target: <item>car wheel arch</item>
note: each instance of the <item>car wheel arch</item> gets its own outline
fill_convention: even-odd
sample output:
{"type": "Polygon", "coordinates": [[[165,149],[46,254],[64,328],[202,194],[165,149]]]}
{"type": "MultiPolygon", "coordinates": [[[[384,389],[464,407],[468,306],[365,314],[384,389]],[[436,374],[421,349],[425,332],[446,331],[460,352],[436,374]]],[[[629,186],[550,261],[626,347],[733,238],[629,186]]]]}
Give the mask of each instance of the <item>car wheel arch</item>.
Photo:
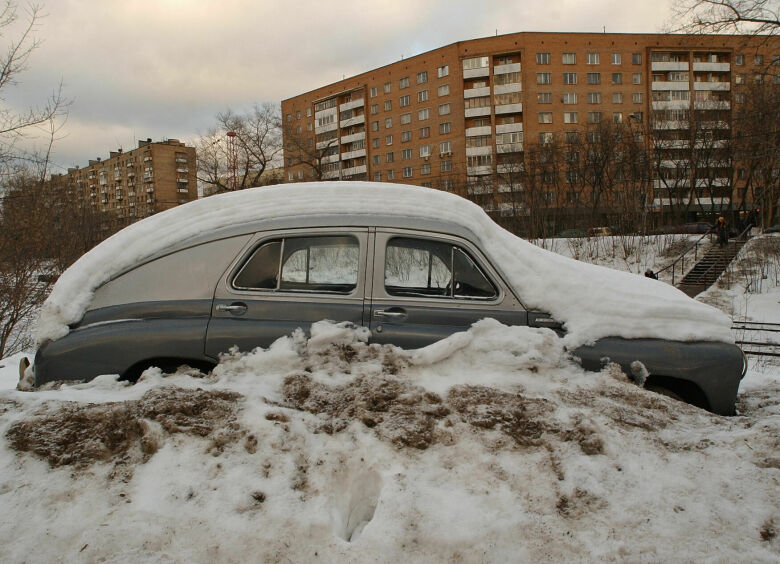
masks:
{"type": "Polygon", "coordinates": [[[703,390],[695,383],[689,380],[659,375],[649,375],[644,384],[645,389],[673,398],[706,410],[711,410],[709,402],[703,390]],[[667,391],[671,393],[663,393],[667,391]]]}
{"type": "Polygon", "coordinates": [[[158,367],[165,373],[175,372],[180,366],[188,366],[204,373],[208,373],[216,366],[215,362],[202,359],[197,359],[174,357],[158,357],[145,359],[138,361],[125,370],[120,376],[120,380],[127,381],[135,383],[146,369],[153,367],[158,367]]]}

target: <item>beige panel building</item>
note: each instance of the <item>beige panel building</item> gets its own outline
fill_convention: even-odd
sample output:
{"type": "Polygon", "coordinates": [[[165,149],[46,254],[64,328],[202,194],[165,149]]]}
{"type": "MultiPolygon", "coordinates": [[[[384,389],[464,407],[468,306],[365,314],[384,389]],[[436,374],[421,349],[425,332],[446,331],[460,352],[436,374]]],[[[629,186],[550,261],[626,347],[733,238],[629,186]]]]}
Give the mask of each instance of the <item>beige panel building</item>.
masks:
{"type": "MultiPolygon", "coordinates": [[[[780,69],[780,46],[777,38],[758,41],[746,36],[695,36],[646,34],[548,33],[525,32],[454,43],[284,100],[281,104],[284,124],[286,180],[338,179],[400,182],[455,191],[474,200],[491,212],[516,213],[517,207],[508,203],[522,201],[524,187],[515,171],[523,167],[527,145],[550,142],[554,138],[604,122],[630,125],[652,148],[659,161],[647,207],[656,211],[690,197],[690,186],[703,174],[710,185],[707,202],[699,202],[699,208],[714,211],[729,203],[738,192],[740,177],[733,162],[716,152],[728,145],[734,107],[741,102],[740,88],[770,68],[780,69]],[[688,156],[702,144],[692,137],[693,121],[706,132],[707,166],[688,156]]],[[[777,71],[770,80],[778,83],[777,71]]]]}
{"type": "Polygon", "coordinates": [[[90,160],[88,166],[68,169],[67,174],[53,175],[52,181],[66,184],[72,194],[77,194],[97,210],[113,214],[124,222],[130,223],[136,220],[190,201],[197,198],[196,163],[196,150],[175,139],[157,142],[148,139],[138,142],[138,147],[129,151],[111,151],[108,159],[90,160]]]}

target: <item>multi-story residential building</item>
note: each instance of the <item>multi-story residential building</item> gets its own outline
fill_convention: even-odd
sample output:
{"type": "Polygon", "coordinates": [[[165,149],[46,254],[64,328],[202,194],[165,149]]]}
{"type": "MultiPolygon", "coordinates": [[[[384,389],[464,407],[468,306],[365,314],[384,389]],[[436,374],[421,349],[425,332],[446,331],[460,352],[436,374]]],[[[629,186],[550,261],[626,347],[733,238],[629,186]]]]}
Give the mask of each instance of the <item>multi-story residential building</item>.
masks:
{"type": "MultiPolygon", "coordinates": [[[[402,182],[455,191],[480,203],[487,211],[515,214],[526,190],[521,171],[527,170],[529,146],[573,139],[581,132],[606,124],[629,131],[651,151],[652,170],[643,206],[654,212],[686,205],[687,216],[716,212],[732,205],[741,180],[729,148],[735,105],[740,103],[740,90],[748,84],[765,79],[779,85],[780,39],[767,37],[639,34],[540,33],[524,32],[455,43],[283,100],[286,180],[339,179],[402,182]]],[[[570,170],[565,178],[575,181],[578,175],[570,170]]]]}
{"type": "Polygon", "coordinates": [[[67,174],[52,175],[52,181],[65,186],[69,191],[101,212],[109,213],[128,223],[187,202],[197,198],[196,165],[196,150],[175,139],[157,142],[148,139],[138,142],[138,147],[129,151],[111,151],[108,159],[90,160],[88,166],[69,168],[67,174]]]}

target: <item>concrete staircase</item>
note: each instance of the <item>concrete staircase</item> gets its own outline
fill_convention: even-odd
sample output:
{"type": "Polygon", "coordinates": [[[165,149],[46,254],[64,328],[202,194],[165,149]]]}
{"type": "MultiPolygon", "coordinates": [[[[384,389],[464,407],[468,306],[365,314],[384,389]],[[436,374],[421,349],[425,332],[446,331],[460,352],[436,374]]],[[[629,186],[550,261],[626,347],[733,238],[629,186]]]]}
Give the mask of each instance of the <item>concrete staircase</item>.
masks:
{"type": "Polygon", "coordinates": [[[705,290],[717,280],[744,245],[744,240],[729,241],[725,246],[721,247],[715,244],[697,264],[687,273],[683,279],[677,286],[681,290],[692,297],[705,290]]]}

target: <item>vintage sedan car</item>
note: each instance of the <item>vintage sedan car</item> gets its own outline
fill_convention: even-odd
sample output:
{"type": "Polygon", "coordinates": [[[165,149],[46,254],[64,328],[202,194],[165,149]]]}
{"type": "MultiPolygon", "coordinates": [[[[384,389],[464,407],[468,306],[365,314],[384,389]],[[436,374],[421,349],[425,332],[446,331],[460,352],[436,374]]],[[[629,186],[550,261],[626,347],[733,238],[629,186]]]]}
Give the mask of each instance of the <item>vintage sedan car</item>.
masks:
{"type": "Polygon", "coordinates": [[[487,316],[508,325],[524,325],[555,330],[586,369],[599,370],[607,359],[620,364],[628,374],[641,372],[647,386],[721,414],[733,413],[739,384],[747,366],[742,353],[730,340],[727,317],[662,283],[568,259],[537,248],[498,227],[479,207],[454,195],[424,188],[374,183],[303,183],[244,191],[200,200],[137,222],[95,248],[61,276],[41,314],[39,345],[33,369],[35,384],[64,380],[88,380],[102,374],[116,374],[133,381],[150,365],[172,370],[184,363],[208,371],[230,347],[248,351],[323,319],[348,322],[369,328],[371,341],[418,349],[468,327],[487,316]]]}

